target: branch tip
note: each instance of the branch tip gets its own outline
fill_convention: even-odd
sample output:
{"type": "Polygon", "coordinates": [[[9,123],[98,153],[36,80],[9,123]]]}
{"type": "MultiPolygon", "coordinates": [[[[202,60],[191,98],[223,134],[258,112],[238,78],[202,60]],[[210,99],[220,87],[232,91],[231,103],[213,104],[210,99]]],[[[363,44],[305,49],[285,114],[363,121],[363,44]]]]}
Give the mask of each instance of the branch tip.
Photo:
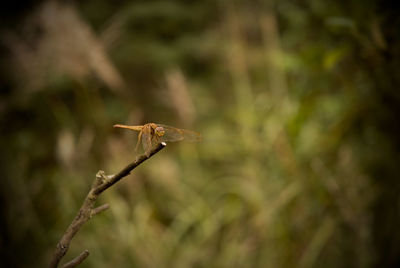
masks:
{"type": "Polygon", "coordinates": [[[75,267],[81,263],[89,256],[89,252],[88,250],[84,250],[82,253],[69,262],[63,265],[62,268],[70,268],[75,267]]]}
{"type": "Polygon", "coordinates": [[[110,206],[107,202],[106,204],[100,206],[96,208],[92,209],[90,217],[91,217],[100,213],[110,208],[110,206]]]}

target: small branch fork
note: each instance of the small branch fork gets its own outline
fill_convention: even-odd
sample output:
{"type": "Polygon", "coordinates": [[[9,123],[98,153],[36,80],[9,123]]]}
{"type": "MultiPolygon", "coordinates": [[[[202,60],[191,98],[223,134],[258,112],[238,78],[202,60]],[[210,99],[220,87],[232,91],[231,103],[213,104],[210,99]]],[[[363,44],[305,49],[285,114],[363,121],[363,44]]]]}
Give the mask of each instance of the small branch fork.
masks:
{"type": "MultiPolygon", "coordinates": [[[[160,143],[151,150],[149,156],[143,155],[139,156],[136,160],[131,163],[115,175],[107,176],[103,170],[98,172],[90,190],[85,199],[80,209],[70,225],[69,226],[58,243],[52,257],[49,268],[54,268],[58,267],[59,263],[66,253],[68,251],[71,240],[82,226],[85,223],[93,216],[109,208],[109,204],[105,204],[98,207],[94,208],[95,203],[100,194],[123,178],[130,174],[130,172],[142,163],[164,148],[167,145],[164,143],[160,143]]],[[[89,250],[85,250],[78,256],[71,261],[65,264],[63,268],[75,267],[85,260],[89,254],[89,250]]]]}

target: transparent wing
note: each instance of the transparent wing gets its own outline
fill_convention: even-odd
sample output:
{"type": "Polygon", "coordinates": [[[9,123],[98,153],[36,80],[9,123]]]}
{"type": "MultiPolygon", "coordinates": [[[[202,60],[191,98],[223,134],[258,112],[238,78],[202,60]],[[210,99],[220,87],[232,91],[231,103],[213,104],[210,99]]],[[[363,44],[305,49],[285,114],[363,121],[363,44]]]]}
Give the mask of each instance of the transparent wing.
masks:
{"type": "Polygon", "coordinates": [[[148,157],[150,155],[151,147],[152,149],[151,142],[152,138],[151,136],[150,129],[144,128],[142,132],[142,142],[145,153],[148,157]]]}
{"type": "Polygon", "coordinates": [[[135,148],[135,152],[137,152],[139,148],[141,141],[142,135],[142,131],[140,131],[138,135],[138,138],[137,143],[135,148]]]}
{"type": "Polygon", "coordinates": [[[164,128],[165,132],[165,134],[158,139],[161,141],[170,142],[174,142],[183,140],[191,142],[197,142],[201,141],[202,138],[200,133],[194,131],[182,129],[180,129],[165,125],[161,124],[156,124],[159,126],[164,128]]]}

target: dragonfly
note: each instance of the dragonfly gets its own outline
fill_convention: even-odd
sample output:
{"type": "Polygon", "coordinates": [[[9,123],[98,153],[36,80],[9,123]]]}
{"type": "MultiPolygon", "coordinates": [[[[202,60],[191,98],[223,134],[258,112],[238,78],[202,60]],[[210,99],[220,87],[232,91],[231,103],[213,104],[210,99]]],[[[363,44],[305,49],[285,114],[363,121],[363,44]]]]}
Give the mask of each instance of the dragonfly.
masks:
{"type": "Polygon", "coordinates": [[[191,130],[181,129],[161,124],[155,123],[148,123],[143,125],[135,126],[116,124],[112,127],[117,128],[121,128],[133,130],[139,132],[138,136],[138,140],[136,146],[135,151],[138,151],[141,142],[146,155],[146,156],[150,156],[150,152],[154,145],[158,144],[162,142],[175,142],[184,140],[191,142],[197,142],[201,141],[202,137],[200,133],[191,130]]]}

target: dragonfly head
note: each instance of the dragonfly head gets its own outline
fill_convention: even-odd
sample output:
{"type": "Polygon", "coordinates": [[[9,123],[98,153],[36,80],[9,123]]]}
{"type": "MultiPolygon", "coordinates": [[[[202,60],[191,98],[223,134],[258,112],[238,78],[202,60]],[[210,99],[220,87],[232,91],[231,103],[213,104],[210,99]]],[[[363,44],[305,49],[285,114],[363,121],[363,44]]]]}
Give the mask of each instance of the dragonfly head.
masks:
{"type": "Polygon", "coordinates": [[[160,137],[164,135],[165,133],[165,131],[163,127],[158,126],[158,127],[155,128],[155,134],[160,137]]]}

